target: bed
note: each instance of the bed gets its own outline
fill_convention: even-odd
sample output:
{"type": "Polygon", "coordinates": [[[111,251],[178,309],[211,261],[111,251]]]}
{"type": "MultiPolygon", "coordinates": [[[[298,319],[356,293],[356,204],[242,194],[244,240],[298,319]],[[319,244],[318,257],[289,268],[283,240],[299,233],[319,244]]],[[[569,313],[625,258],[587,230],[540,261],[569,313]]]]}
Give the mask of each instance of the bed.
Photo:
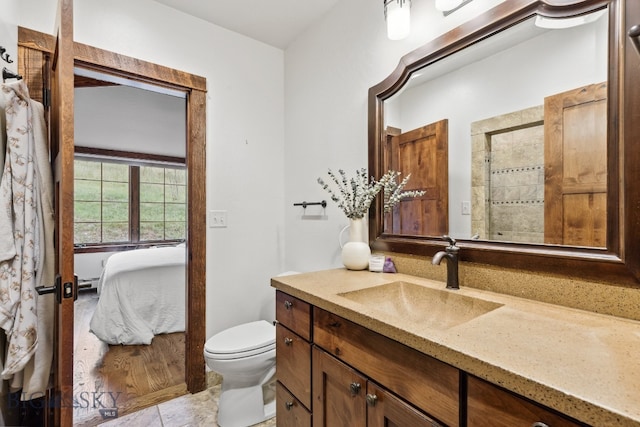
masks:
{"type": "Polygon", "coordinates": [[[115,253],[107,259],[97,286],[99,297],[96,309],[90,323],[90,330],[100,339],[109,344],[150,344],[154,335],[185,331],[185,248],[183,244],[173,247],[163,247],[135,250],[115,253]]]}

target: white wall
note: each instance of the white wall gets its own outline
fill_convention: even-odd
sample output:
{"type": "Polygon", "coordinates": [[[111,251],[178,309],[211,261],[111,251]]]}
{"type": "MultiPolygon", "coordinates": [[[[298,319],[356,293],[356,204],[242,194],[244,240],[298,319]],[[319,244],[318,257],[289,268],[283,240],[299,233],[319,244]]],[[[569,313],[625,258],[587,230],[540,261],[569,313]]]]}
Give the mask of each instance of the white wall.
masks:
{"type": "Polygon", "coordinates": [[[446,18],[436,12],[431,0],[413,1],[412,6],[412,34],[403,41],[387,40],[382,2],[367,0],[342,0],[328,14],[287,49],[285,57],[285,98],[286,112],[285,131],[286,261],[287,269],[308,271],[341,266],[338,233],[349,221],[316,182],[317,177],[326,177],[327,169],[344,169],[351,174],[357,169],[367,166],[367,103],[368,89],[386,78],[396,67],[401,57],[421,45],[483,11],[501,2],[501,0],[476,0],[446,18]],[[305,220],[300,218],[303,208],[293,207],[293,203],[303,201],[317,201],[328,199],[327,220],[305,220]]]}
{"type": "MultiPolygon", "coordinates": [[[[228,228],[207,230],[207,336],[238,323],[262,318],[270,320],[274,318],[274,291],[269,285],[269,278],[283,270],[284,212],[284,166],[283,161],[284,119],[283,52],[277,49],[181,13],[150,0],[116,0],[112,1],[85,0],[74,2],[74,37],[76,41],[202,76],[207,79],[207,208],[228,210],[228,228]]],[[[21,10],[20,25],[47,33],[53,33],[56,0],[23,0],[18,3],[21,10]]]]}
{"type": "Polygon", "coordinates": [[[9,60],[14,61],[10,63],[0,59],[0,68],[6,68],[14,72],[17,72],[17,52],[18,48],[17,41],[17,6],[13,0],[6,4],[2,4],[2,12],[0,16],[0,44],[5,50],[4,55],[9,55],[9,60]]]}

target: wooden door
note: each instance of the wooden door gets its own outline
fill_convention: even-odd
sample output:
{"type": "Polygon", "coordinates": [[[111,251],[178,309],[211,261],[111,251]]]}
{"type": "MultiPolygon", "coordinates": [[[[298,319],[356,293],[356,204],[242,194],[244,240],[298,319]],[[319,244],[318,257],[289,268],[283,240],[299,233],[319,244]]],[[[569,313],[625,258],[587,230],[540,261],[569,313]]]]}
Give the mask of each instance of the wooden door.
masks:
{"type": "Polygon", "coordinates": [[[385,217],[385,233],[409,235],[423,235],[436,236],[448,233],[448,120],[442,120],[404,133],[399,133],[388,130],[387,135],[387,145],[385,149],[385,171],[390,169],[399,171],[404,176],[412,174],[405,191],[426,191],[425,195],[420,197],[404,199],[389,213],[385,217]]]}
{"type": "Polygon", "coordinates": [[[366,427],[366,405],[365,401],[366,379],[351,368],[317,347],[313,347],[312,387],[313,401],[313,427],[366,427]]]}
{"type": "Polygon", "coordinates": [[[545,98],[544,114],[545,152],[545,243],[582,246],[606,247],[607,200],[607,82],[585,86],[545,98]]]}
{"type": "Polygon", "coordinates": [[[77,290],[74,278],[74,234],[73,230],[74,212],[73,164],[74,156],[74,56],[73,31],[73,0],[59,0],[58,7],[55,50],[51,64],[52,97],[50,130],[51,136],[51,156],[53,163],[55,198],[56,232],[55,238],[56,252],[56,271],[60,278],[61,288],[56,312],[54,341],[55,425],[64,427],[73,425],[73,364],[74,302],[77,296],[77,290]]]}
{"type": "Polygon", "coordinates": [[[402,427],[406,426],[419,427],[439,427],[442,425],[425,415],[376,384],[370,382],[367,386],[367,394],[366,398],[368,406],[367,419],[368,417],[368,427],[402,427]]]}

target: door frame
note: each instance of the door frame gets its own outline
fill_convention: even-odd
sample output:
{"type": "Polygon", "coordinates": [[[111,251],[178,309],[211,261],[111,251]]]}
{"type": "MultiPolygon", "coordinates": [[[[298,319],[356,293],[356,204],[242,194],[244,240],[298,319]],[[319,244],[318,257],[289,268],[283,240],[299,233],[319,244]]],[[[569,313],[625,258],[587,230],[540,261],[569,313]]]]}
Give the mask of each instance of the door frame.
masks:
{"type": "MultiPolygon", "coordinates": [[[[185,352],[185,380],[188,392],[194,393],[204,390],[206,386],[206,378],[204,354],[204,346],[206,339],[206,319],[205,315],[206,297],[206,78],[76,42],[74,42],[74,65],[129,79],[181,91],[186,94],[187,114],[186,141],[187,193],[188,202],[187,225],[186,315],[185,352]]],[[[25,28],[18,27],[18,44],[20,48],[40,51],[51,60],[55,47],[56,40],[54,36],[25,28]]],[[[20,74],[25,75],[25,80],[30,83],[26,70],[29,66],[29,58],[25,55],[19,59],[20,74]]],[[[49,76],[45,75],[36,77],[44,81],[45,93],[50,86],[49,76]]],[[[72,358],[73,346],[65,350],[72,358]]],[[[74,325],[64,325],[72,330],[74,325]]]]}

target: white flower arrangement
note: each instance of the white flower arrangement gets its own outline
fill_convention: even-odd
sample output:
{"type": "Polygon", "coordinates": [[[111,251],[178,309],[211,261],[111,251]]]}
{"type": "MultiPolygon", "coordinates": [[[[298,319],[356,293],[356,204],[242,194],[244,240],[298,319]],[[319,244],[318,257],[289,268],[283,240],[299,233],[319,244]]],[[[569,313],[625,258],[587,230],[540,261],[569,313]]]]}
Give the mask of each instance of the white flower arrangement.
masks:
{"type": "Polygon", "coordinates": [[[343,170],[338,170],[340,177],[336,176],[329,168],[328,174],[332,181],[336,184],[338,192],[334,191],[321,177],[316,180],[330,195],[332,200],[338,204],[348,218],[352,219],[363,218],[367,213],[372,202],[378,193],[383,189],[384,203],[384,212],[390,212],[395,205],[405,198],[410,197],[418,197],[424,195],[425,191],[402,191],[410,177],[409,173],[400,183],[396,182],[400,172],[390,170],[377,181],[372,176],[369,182],[366,169],[362,168],[356,171],[356,175],[349,180],[343,170]]]}

